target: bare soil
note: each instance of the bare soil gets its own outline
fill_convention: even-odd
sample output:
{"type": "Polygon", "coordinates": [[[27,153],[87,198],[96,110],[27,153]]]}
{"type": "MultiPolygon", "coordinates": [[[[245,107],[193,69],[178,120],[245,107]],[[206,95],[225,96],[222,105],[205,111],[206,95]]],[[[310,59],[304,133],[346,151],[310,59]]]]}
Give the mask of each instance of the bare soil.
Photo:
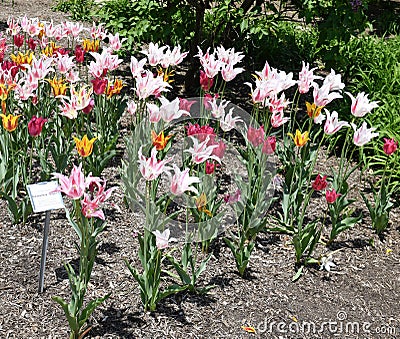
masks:
{"type": "MultiPolygon", "coordinates": [[[[137,263],[138,242],[133,233],[142,229],[142,218],[128,210],[123,202],[123,191],[121,187],[111,200],[114,206],[106,211],[108,225],[101,237],[101,244],[87,295],[88,300],[112,292],[111,297],[95,311],[90,320],[92,327],[87,338],[249,338],[393,338],[400,337],[400,211],[397,207],[391,214],[391,223],[387,234],[381,239],[372,232],[367,211],[362,204],[356,205],[365,217],[362,223],[341,235],[330,249],[319,248],[320,255],[334,251],[333,258],[337,266],[330,272],[309,268],[297,282],[290,282],[295,272],[293,250],[288,236],[265,233],[260,234],[250,264],[249,274],[244,279],[237,275],[233,255],[220,239],[210,248],[213,255],[199,284],[215,286],[207,295],[180,293],[161,302],[157,311],[151,314],[142,311],[138,286],[124,264],[125,257],[137,263]],[[246,333],[240,326],[254,326],[256,334],[246,333]]],[[[38,279],[43,233],[44,215],[33,215],[26,224],[12,225],[4,202],[0,201],[0,338],[68,338],[68,326],[62,310],[50,297],[58,295],[68,299],[69,288],[63,262],[76,262],[78,257],[74,245],[76,238],[62,211],[52,211],[44,293],[38,294],[38,279]]],[[[52,10],[50,0],[25,1],[16,0],[13,7],[10,0],[0,0],[0,29],[4,28],[8,15],[33,17],[58,22],[67,19],[66,15],[52,10]]],[[[110,186],[122,186],[117,165],[106,170],[104,175],[110,186]]],[[[319,172],[329,174],[336,160],[320,157],[319,172]]],[[[326,207],[321,197],[310,209],[310,213],[318,213],[326,207]]],[[[354,195],[358,195],[358,172],[353,175],[354,195]]]]}

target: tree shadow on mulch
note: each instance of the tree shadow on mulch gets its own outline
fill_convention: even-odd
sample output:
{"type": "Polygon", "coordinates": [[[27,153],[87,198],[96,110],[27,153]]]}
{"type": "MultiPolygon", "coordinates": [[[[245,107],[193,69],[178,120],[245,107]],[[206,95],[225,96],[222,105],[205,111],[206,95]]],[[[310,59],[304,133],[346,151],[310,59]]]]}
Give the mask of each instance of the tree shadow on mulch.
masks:
{"type": "Polygon", "coordinates": [[[102,311],[103,321],[89,332],[92,337],[103,337],[106,335],[115,335],[121,338],[130,338],[133,336],[129,329],[137,328],[141,328],[145,329],[153,324],[153,320],[158,321],[157,317],[160,316],[170,318],[184,325],[189,325],[184,311],[182,307],[182,303],[183,301],[194,304],[197,307],[207,307],[216,301],[213,297],[205,294],[194,294],[185,292],[181,292],[166,298],[159,303],[156,311],[151,313],[145,313],[142,311],[130,312],[125,309],[123,310],[115,308],[111,306],[102,311]]]}
{"type": "Polygon", "coordinates": [[[102,311],[103,319],[100,324],[93,327],[89,334],[94,337],[98,337],[103,338],[107,335],[116,335],[121,338],[133,338],[131,330],[134,328],[141,328],[146,327],[147,323],[143,318],[143,313],[138,311],[132,313],[122,309],[111,306],[106,309],[102,311]]]}

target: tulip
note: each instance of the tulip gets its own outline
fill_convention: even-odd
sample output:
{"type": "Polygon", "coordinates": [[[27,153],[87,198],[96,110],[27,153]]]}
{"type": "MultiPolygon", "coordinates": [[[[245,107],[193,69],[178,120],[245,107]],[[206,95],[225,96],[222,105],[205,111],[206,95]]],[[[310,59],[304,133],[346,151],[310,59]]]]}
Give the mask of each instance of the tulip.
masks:
{"type": "Polygon", "coordinates": [[[268,136],[264,141],[263,143],[262,152],[263,153],[267,155],[271,155],[274,154],[276,147],[276,137],[274,136],[268,136]]]}
{"type": "Polygon", "coordinates": [[[211,162],[207,160],[206,162],[205,169],[206,174],[210,175],[210,174],[214,173],[215,169],[215,163],[211,161],[211,162]]]}
{"type": "Polygon", "coordinates": [[[91,183],[100,181],[100,179],[96,177],[89,176],[85,179],[84,175],[82,171],[82,164],[80,164],[79,167],[73,166],[70,177],[67,177],[59,173],[53,173],[53,177],[59,180],[60,185],[55,191],[64,193],[70,198],[75,200],[81,198],[84,194],[85,189],[90,186],[91,183]]]}
{"type": "Polygon", "coordinates": [[[309,136],[309,132],[307,131],[303,133],[302,133],[298,130],[296,130],[296,133],[294,137],[292,133],[288,133],[288,135],[292,137],[296,146],[301,147],[305,145],[310,139],[309,136]]]}
{"type": "Polygon", "coordinates": [[[379,133],[371,133],[377,129],[375,128],[367,128],[367,123],[364,121],[361,127],[358,130],[355,124],[351,123],[351,125],[355,132],[353,137],[353,141],[356,146],[362,146],[369,142],[373,137],[379,136],[379,133]]]}
{"type": "Polygon", "coordinates": [[[11,114],[8,114],[7,116],[4,114],[0,114],[0,118],[1,116],[2,118],[3,127],[9,132],[12,132],[17,128],[18,124],[18,118],[22,115],[17,115],[15,116],[11,114]]]}
{"type": "Polygon", "coordinates": [[[164,137],[164,131],[162,131],[158,134],[154,131],[152,129],[151,133],[152,141],[153,146],[155,146],[157,151],[160,151],[164,149],[168,143],[168,142],[172,137],[172,135],[167,135],[169,136],[164,137]]]}
{"type": "Polygon", "coordinates": [[[350,97],[352,102],[351,107],[351,112],[353,116],[358,117],[362,117],[366,115],[368,113],[374,108],[378,107],[378,102],[376,101],[370,102],[368,98],[368,94],[363,93],[365,92],[358,93],[356,97],[355,97],[351,94],[347,92],[345,93],[350,97]]]}
{"type": "Polygon", "coordinates": [[[213,78],[209,78],[204,71],[200,70],[200,85],[203,91],[209,91],[213,85],[214,81],[214,79],[213,78]]]}
{"type": "Polygon", "coordinates": [[[226,144],[221,140],[219,142],[215,143],[212,144],[218,146],[213,149],[212,154],[220,159],[222,159],[225,153],[226,148],[226,144]]]}
{"type": "Polygon", "coordinates": [[[259,127],[261,128],[256,129],[249,125],[247,133],[247,138],[250,143],[255,147],[256,147],[263,143],[264,139],[264,136],[265,132],[263,126],[259,127]]]}
{"type": "Polygon", "coordinates": [[[321,176],[319,173],[312,184],[312,188],[317,191],[318,191],[322,190],[326,188],[328,183],[327,183],[326,179],[327,177],[326,175],[322,177],[321,176]]]}
{"type": "Polygon", "coordinates": [[[95,102],[93,98],[91,98],[88,105],[84,108],[82,110],[83,113],[88,114],[91,112],[95,104],[95,102]]]}
{"type": "Polygon", "coordinates": [[[103,95],[107,87],[108,81],[107,79],[96,78],[92,80],[91,81],[93,85],[93,92],[97,95],[103,95]]]}
{"type": "Polygon", "coordinates": [[[176,240],[175,238],[170,238],[170,231],[169,229],[165,229],[162,233],[158,230],[153,231],[152,233],[155,235],[156,239],[156,246],[159,250],[167,248],[169,246],[169,242],[173,241],[177,241],[176,240]]]}
{"type": "Polygon", "coordinates": [[[47,121],[47,119],[41,117],[37,117],[34,115],[28,123],[28,131],[31,136],[34,137],[39,136],[42,131],[42,129],[44,125],[47,121]]]}
{"type": "Polygon", "coordinates": [[[85,51],[81,45],[77,45],[75,48],[75,59],[77,63],[83,63],[85,54],[85,51]]]}
{"type": "Polygon", "coordinates": [[[190,136],[193,142],[193,147],[189,148],[188,150],[184,150],[184,152],[187,152],[192,154],[192,161],[197,164],[203,163],[204,162],[209,159],[213,159],[219,162],[221,161],[219,157],[215,155],[213,155],[213,152],[215,148],[224,147],[220,144],[213,145],[209,145],[209,136],[207,136],[207,137],[203,142],[199,143],[198,139],[192,136],[190,136]]]}
{"type": "Polygon", "coordinates": [[[326,200],[328,204],[333,204],[341,194],[340,193],[336,193],[335,189],[331,189],[333,190],[326,190],[326,200]]]}
{"type": "Polygon", "coordinates": [[[335,111],[332,112],[332,115],[326,108],[325,110],[326,116],[326,121],[324,127],[324,131],[327,135],[331,135],[338,131],[343,127],[346,126],[350,126],[347,122],[338,120],[338,113],[335,111]]]}
{"type": "Polygon", "coordinates": [[[183,194],[184,192],[189,191],[198,194],[198,190],[194,187],[190,185],[201,182],[198,177],[191,177],[189,174],[189,169],[187,168],[182,171],[174,164],[173,166],[174,172],[174,176],[169,172],[165,173],[169,176],[170,182],[170,190],[173,195],[179,196],[183,194]]]}
{"type": "Polygon", "coordinates": [[[18,48],[19,48],[23,45],[24,41],[24,35],[20,34],[18,34],[13,37],[14,45],[18,48]]]}
{"type": "Polygon", "coordinates": [[[383,147],[385,154],[390,155],[394,153],[397,150],[398,146],[398,142],[393,139],[384,138],[385,143],[383,147]]]}
{"type": "Polygon", "coordinates": [[[167,163],[173,159],[161,160],[157,160],[157,151],[155,147],[152,149],[150,158],[146,158],[142,153],[142,145],[138,152],[139,161],[138,159],[139,169],[142,175],[145,180],[150,181],[154,180],[165,171],[168,175],[169,174],[168,170],[171,168],[166,166],[167,163]]]}
{"type": "Polygon", "coordinates": [[[212,213],[206,208],[207,202],[207,198],[204,192],[202,192],[198,198],[197,197],[195,203],[198,210],[198,211],[203,212],[209,216],[212,217],[212,213]]]}
{"type": "Polygon", "coordinates": [[[83,157],[87,157],[92,153],[93,149],[93,145],[97,137],[93,138],[90,141],[87,136],[85,134],[81,141],[79,138],[75,137],[73,137],[74,141],[75,141],[77,150],[79,154],[83,157]]]}

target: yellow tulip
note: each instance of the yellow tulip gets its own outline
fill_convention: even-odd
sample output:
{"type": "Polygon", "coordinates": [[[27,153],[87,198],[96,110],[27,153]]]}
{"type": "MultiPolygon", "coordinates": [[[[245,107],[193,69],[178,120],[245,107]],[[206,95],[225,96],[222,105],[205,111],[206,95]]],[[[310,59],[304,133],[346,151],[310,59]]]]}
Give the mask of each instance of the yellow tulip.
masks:
{"type": "Polygon", "coordinates": [[[317,107],[315,103],[311,104],[308,102],[306,102],[307,112],[308,116],[313,119],[314,119],[320,115],[321,111],[324,106],[319,106],[317,107]]]}
{"type": "Polygon", "coordinates": [[[296,133],[294,137],[292,133],[288,133],[289,136],[292,137],[296,146],[301,147],[305,145],[310,139],[309,136],[309,132],[307,131],[303,133],[302,133],[298,130],[296,130],[296,133]]]}
{"type": "Polygon", "coordinates": [[[91,139],[90,141],[87,136],[85,134],[81,141],[79,138],[75,137],[73,137],[76,144],[76,147],[78,152],[82,157],[86,157],[90,155],[92,153],[93,149],[93,145],[95,141],[97,138],[96,137],[91,139]]]}
{"type": "Polygon", "coordinates": [[[18,123],[18,118],[22,115],[17,115],[15,116],[11,114],[7,115],[7,116],[4,114],[0,114],[0,118],[1,116],[2,118],[3,127],[9,132],[13,132],[17,127],[18,123]]]}
{"type": "Polygon", "coordinates": [[[62,78],[58,79],[57,78],[55,75],[54,77],[51,81],[51,79],[46,79],[46,81],[48,81],[52,88],[53,94],[56,97],[60,95],[65,95],[68,87],[67,85],[62,78]]]}

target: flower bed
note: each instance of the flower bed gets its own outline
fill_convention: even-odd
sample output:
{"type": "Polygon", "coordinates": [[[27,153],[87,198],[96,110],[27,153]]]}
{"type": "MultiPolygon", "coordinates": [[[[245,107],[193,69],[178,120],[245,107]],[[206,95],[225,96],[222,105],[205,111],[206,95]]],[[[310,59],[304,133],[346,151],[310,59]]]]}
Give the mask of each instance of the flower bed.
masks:
{"type": "MultiPolygon", "coordinates": [[[[2,194],[15,223],[30,216],[30,203],[24,189],[28,183],[56,178],[60,181],[60,190],[72,199],[72,211],[66,214],[79,240],[79,270],[65,262],[72,294],[71,301],[54,297],[64,310],[73,337],[86,334],[90,328],[86,323],[92,311],[110,296],[98,296],[88,303],[85,296],[96,256],[99,236],[104,230],[102,204],[113,195],[100,177],[116,153],[120,119],[125,111],[130,119],[131,134],[125,136],[126,152],[121,171],[127,201],[132,210],[139,209],[142,220],[138,233],[138,259],[125,258],[126,265],[138,284],[144,309],[154,311],[163,299],[183,291],[198,294],[206,293],[215,286],[199,282],[212,256],[212,246],[222,239],[233,255],[240,277],[248,277],[257,237],[266,232],[286,234],[294,256],[293,280],[300,278],[306,268],[312,270],[316,266],[329,272],[334,266],[330,251],[340,233],[354,227],[362,218],[350,208],[355,201],[347,197],[352,187],[347,179],[361,164],[352,165],[353,150],[364,145],[379,134],[359,120],[377,106],[364,93],[350,94],[352,122],[339,121],[337,112],[326,109],[331,101],[342,99],[344,86],[340,76],[333,71],[324,78],[317,77],[304,63],[297,80],[290,74],[272,68],[266,63],[264,69],[256,73],[255,81],[248,83],[254,108],[250,115],[223,98],[230,83],[244,69],[236,65],[244,58],[242,53],[220,47],[215,51],[198,52],[202,68],[200,75],[201,95],[197,98],[172,98],[167,96],[173,79],[172,70],[187,56],[178,46],[173,48],[150,43],[141,60],[131,57],[130,70],[135,83],[129,102],[121,94],[124,83],[114,75],[122,61],[116,54],[123,42],[115,35],[104,32],[100,25],[92,27],[87,38],[79,37],[84,30],[80,24],[68,22],[56,26],[24,17],[17,21],[11,18],[8,23],[11,39],[3,38],[0,43],[11,52],[10,59],[2,60],[1,95],[3,127],[2,134],[2,194]],[[320,174],[315,171],[319,151],[325,140],[342,128],[347,128],[341,155],[337,160],[336,171],[320,174]],[[307,219],[309,206],[319,191],[325,192],[324,215],[307,219]],[[222,177],[233,163],[237,164],[227,189],[222,177]],[[297,87],[292,102],[286,99],[283,93],[291,87],[297,87]],[[302,100],[312,87],[313,104],[302,100]],[[172,237],[182,241],[171,250],[172,237]],[[280,207],[268,214],[271,202],[280,207]]],[[[391,206],[390,197],[384,178],[373,203],[368,205],[374,229],[380,234],[386,229],[391,206]]],[[[388,157],[397,150],[397,142],[387,139],[384,150],[388,157]]],[[[243,329],[251,332],[251,326],[243,329]]]]}

